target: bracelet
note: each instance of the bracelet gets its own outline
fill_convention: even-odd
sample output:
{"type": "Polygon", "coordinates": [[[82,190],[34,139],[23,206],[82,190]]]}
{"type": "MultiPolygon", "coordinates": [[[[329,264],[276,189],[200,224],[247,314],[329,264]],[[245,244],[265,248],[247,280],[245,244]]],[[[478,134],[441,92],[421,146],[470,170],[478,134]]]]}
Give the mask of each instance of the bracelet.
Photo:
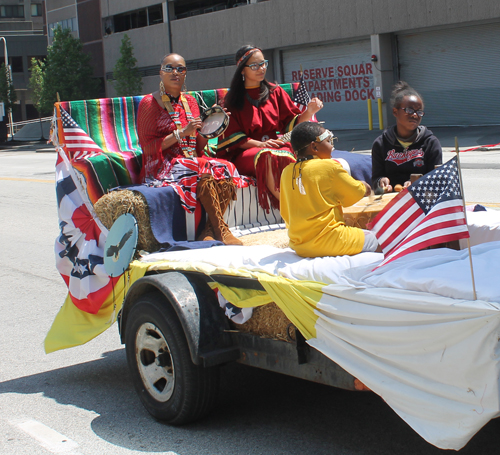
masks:
{"type": "Polygon", "coordinates": [[[179,134],[179,132],[177,129],[173,131],[174,136],[179,144],[181,144],[181,138],[179,134]]]}

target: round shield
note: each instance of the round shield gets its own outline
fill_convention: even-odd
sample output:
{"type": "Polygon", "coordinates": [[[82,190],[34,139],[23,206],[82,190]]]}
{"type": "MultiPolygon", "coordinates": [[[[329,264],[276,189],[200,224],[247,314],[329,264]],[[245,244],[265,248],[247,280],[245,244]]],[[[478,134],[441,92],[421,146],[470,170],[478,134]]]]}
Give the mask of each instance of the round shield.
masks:
{"type": "Polygon", "coordinates": [[[132,215],[128,213],[120,216],[113,224],[109,232],[105,243],[104,256],[104,267],[107,274],[111,277],[116,277],[122,275],[129,265],[135,253],[138,237],[138,228],[136,218],[132,215]]]}

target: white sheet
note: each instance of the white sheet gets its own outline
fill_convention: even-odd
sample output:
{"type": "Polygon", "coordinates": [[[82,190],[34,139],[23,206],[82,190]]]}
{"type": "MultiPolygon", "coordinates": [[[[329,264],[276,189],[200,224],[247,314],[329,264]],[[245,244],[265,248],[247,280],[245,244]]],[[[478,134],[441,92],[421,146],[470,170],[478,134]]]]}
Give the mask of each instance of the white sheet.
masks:
{"type": "Polygon", "coordinates": [[[214,267],[265,272],[296,280],[312,280],[326,283],[317,307],[316,337],[307,342],[330,358],[377,393],[423,438],[440,448],[459,449],[488,421],[500,415],[499,379],[500,375],[500,282],[498,277],[500,246],[498,241],[472,246],[472,256],[478,301],[473,298],[468,250],[433,249],[410,254],[374,271],[383,255],[376,253],[364,253],[351,257],[305,259],[299,257],[290,249],[283,250],[266,246],[225,247],[149,255],[145,260],[201,261],[214,267]]]}

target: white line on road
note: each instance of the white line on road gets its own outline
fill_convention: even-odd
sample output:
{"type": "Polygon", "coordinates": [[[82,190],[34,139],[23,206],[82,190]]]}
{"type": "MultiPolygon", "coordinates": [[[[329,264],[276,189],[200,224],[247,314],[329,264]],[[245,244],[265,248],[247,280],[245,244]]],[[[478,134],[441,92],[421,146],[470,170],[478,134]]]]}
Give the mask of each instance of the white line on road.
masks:
{"type": "Polygon", "coordinates": [[[8,422],[20,429],[38,441],[38,443],[50,452],[55,453],[64,453],[68,455],[82,455],[78,452],[73,451],[79,447],[77,443],[47,426],[33,419],[13,419],[8,422]]]}

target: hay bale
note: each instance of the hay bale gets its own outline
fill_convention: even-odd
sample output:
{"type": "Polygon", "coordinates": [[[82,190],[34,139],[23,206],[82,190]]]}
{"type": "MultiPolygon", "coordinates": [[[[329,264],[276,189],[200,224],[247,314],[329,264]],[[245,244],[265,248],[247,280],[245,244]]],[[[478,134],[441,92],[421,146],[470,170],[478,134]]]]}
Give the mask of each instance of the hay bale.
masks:
{"type": "Polygon", "coordinates": [[[266,231],[247,235],[239,237],[243,244],[247,246],[254,245],[270,245],[279,248],[289,248],[289,242],[288,233],[287,229],[276,229],[278,230],[266,231]]]}
{"type": "Polygon", "coordinates": [[[122,190],[118,191],[113,191],[104,195],[94,204],[94,208],[98,217],[107,229],[109,230],[118,217],[126,213],[130,213],[136,218],[138,226],[138,234],[137,251],[144,250],[148,252],[153,252],[158,250],[160,246],[154,236],[151,228],[148,205],[145,198],[141,193],[128,190],[122,190]]]}
{"type": "Polygon", "coordinates": [[[235,329],[242,332],[255,334],[262,337],[276,339],[291,342],[295,340],[295,333],[294,326],[277,305],[274,302],[269,304],[254,308],[252,316],[248,321],[243,324],[234,324],[235,329]]]}

